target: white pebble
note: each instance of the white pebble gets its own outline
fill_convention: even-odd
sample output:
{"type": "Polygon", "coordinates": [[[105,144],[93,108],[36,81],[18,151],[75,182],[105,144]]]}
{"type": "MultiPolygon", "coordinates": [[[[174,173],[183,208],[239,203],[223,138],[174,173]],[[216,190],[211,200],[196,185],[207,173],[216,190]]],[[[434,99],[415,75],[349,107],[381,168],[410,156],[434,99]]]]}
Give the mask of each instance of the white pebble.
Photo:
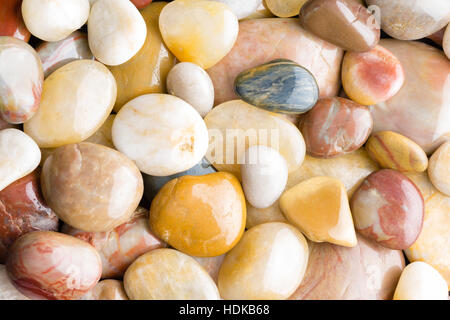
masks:
{"type": "Polygon", "coordinates": [[[209,0],[223,3],[229,6],[232,11],[236,15],[238,19],[242,19],[245,18],[255,12],[260,5],[262,4],[262,0],[209,0]]]}

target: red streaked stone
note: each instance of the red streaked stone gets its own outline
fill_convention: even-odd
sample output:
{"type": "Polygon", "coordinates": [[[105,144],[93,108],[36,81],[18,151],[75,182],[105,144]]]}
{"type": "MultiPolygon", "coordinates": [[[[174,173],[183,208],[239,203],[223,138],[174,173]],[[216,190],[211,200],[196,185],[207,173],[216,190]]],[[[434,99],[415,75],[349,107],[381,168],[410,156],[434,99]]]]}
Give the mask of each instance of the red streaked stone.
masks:
{"type": "Polygon", "coordinates": [[[21,8],[22,0],[1,0],[0,5],[0,36],[11,36],[17,38],[26,42],[30,39],[30,33],[27,29],[25,25],[22,17],[21,8]]]}

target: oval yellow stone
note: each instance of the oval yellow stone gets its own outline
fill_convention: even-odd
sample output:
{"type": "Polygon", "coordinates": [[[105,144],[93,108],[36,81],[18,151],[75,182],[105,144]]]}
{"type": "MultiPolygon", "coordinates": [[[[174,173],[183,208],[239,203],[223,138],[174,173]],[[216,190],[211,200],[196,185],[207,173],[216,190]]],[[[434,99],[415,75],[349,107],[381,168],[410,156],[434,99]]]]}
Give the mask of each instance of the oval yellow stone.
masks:
{"type": "Polygon", "coordinates": [[[200,264],[191,257],[173,249],[157,249],[149,252],[138,258],[127,270],[124,276],[124,284],[127,295],[132,300],[217,300],[220,298],[217,287],[213,280],[200,264]]]}
{"type": "Polygon", "coordinates": [[[249,147],[255,145],[263,145],[268,146],[276,150],[286,159],[288,166],[288,171],[291,172],[299,168],[303,161],[305,156],[305,143],[303,137],[297,127],[283,117],[278,114],[263,110],[246,103],[241,100],[233,100],[222,104],[212,109],[204,119],[209,131],[209,149],[206,156],[209,161],[220,171],[224,171],[234,173],[240,180],[240,169],[245,151],[249,147]]]}
{"type": "Polygon", "coordinates": [[[440,146],[433,154],[429,160],[428,175],[431,181],[436,188],[441,192],[450,197],[450,140],[440,146]]]}
{"type": "Polygon", "coordinates": [[[285,192],[280,198],[279,202],[280,208],[287,219],[312,241],[319,242],[328,242],[344,246],[351,247],[356,246],[357,241],[346,190],[342,182],[334,178],[328,177],[315,177],[302,182],[285,192]]]}
{"type": "Polygon", "coordinates": [[[237,37],[239,27],[236,15],[230,10],[228,6],[220,2],[201,0],[194,1],[188,0],[175,0],[164,7],[161,13],[159,21],[160,30],[165,43],[174,55],[182,62],[192,62],[205,69],[211,67],[221,60],[232,48],[237,37]]]}
{"type": "Polygon", "coordinates": [[[365,147],[369,155],[380,164],[380,167],[392,169],[402,172],[422,172],[426,170],[428,166],[428,159],[426,154],[420,146],[410,139],[402,135],[392,131],[379,131],[372,135],[367,142],[365,147]]]}
{"type": "Polygon", "coordinates": [[[294,292],[302,280],[307,266],[309,253],[307,241],[301,233],[292,226],[285,223],[274,222],[259,225],[246,231],[243,237],[236,247],[231,250],[226,256],[219,271],[218,286],[222,298],[237,300],[270,300],[275,299],[279,300],[286,299],[294,292]]]}
{"type": "Polygon", "coordinates": [[[37,113],[24,126],[24,131],[35,140],[38,145],[43,148],[53,148],[68,144],[81,142],[93,134],[104,122],[111,112],[116,98],[117,90],[115,79],[111,73],[105,66],[98,62],[90,60],[76,60],[62,67],[50,75],[44,82],[41,104],[37,113]]]}
{"type": "Polygon", "coordinates": [[[113,110],[117,113],[124,104],[138,96],[149,93],[161,93],[165,92],[165,85],[167,74],[174,65],[176,60],[172,53],[169,52],[162,40],[158,24],[160,12],[167,3],[163,2],[156,2],[149,5],[140,11],[147,25],[147,34],[145,42],[143,46],[135,56],[123,64],[109,67],[117,82],[117,99],[113,110]]]}
{"type": "Polygon", "coordinates": [[[271,12],[276,16],[284,18],[297,16],[299,13],[302,6],[309,0],[265,0],[266,5],[271,12]]]}

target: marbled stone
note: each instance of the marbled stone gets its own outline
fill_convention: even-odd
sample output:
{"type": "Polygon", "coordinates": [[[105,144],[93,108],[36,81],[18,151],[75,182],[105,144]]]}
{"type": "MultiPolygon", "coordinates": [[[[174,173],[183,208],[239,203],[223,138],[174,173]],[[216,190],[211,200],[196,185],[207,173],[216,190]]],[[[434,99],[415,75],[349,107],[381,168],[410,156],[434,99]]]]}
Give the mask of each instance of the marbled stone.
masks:
{"type": "Polygon", "coordinates": [[[30,37],[30,33],[26,27],[23,21],[22,14],[21,10],[22,0],[3,0],[0,6],[0,36],[11,36],[27,42],[30,37]]]}
{"type": "Polygon", "coordinates": [[[135,162],[140,170],[147,174],[157,176],[166,176],[185,171],[199,163],[208,150],[208,133],[206,125],[197,111],[190,105],[178,97],[165,94],[146,94],[132,100],[123,106],[115,118],[112,129],[113,142],[117,149],[135,162]]]}
{"type": "Polygon", "coordinates": [[[45,41],[58,41],[64,39],[70,34],[84,25],[88,19],[90,7],[88,0],[66,0],[62,1],[46,0],[23,0],[22,5],[22,13],[25,24],[28,30],[36,37],[45,41]]]}
{"type": "Polygon", "coordinates": [[[227,300],[280,300],[288,298],[295,290],[302,281],[308,262],[308,243],[302,234],[292,226],[284,223],[273,222],[259,225],[246,231],[242,239],[235,248],[226,255],[219,272],[218,285],[221,296],[227,300]]]}
{"type": "Polygon", "coordinates": [[[84,59],[93,60],[94,56],[90,50],[86,34],[79,31],[75,31],[67,37],[59,41],[53,42],[45,42],[39,45],[36,50],[41,60],[45,78],[57,69],[72,61],[84,59]]]}
{"type": "Polygon", "coordinates": [[[142,47],[146,39],[147,30],[145,21],[135,6],[128,0],[117,0],[113,1],[107,0],[98,0],[92,5],[88,21],[88,39],[90,48],[96,59],[107,65],[114,66],[122,64],[131,59],[142,47]]]}
{"type": "Polygon", "coordinates": [[[368,238],[377,242],[381,245],[394,250],[400,249],[405,249],[412,245],[417,239],[422,228],[424,216],[424,200],[419,190],[414,183],[402,174],[396,171],[388,169],[384,169],[373,173],[366,178],[360,187],[351,198],[351,208],[356,229],[359,233],[368,238]]]}
{"type": "Polygon", "coordinates": [[[288,221],[299,229],[309,240],[316,242],[328,242],[348,247],[353,247],[357,245],[356,237],[348,200],[347,192],[343,183],[337,179],[329,177],[316,177],[306,180],[300,183],[284,192],[279,201],[279,205],[281,210],[288,221]]]}
{"type": "Polygon", "coordinates": [[[133,300],[216,300],[220,299],[219,293],[217,287],[214,282],[205,270],[192,258],[178,251],[171,249],[158,249],[145,254],[138,258],[127,270],[124,277],[124,284],[126,292],[129,298],[133,300]]]}
{"type": "Polygon", "coordinates": [[[380,28],[375,17],[362,5],[355,1],[339,0],[312,0],[302,6],[299,16],[301,25],[306,29],[321,38],[346,50],[361,52],[369,51],[375,47],[379,41],[380,37],[380,28]]]}
{"type": "Polygon", "coordinates": [[[265,3],[268,8],[275,16],[284,18],[297,16],[299,14],[300,10],[303,6],[308,0],[265,0],[265,3]]]}
{"type": "Polygon", "coordinates": [[[327,243],[309,243],[310,251],[308,267],[303,280],[301,284],[290,298],[292,300],[384,300],[392,299],[398,280],[405,264],[402,252],[398,250],[391,250],[383,247],[357,234],[358,245],[352,248],[344,247],[327,243]]]}
{"type": "Polygon", "coordinates": [[[189,62],[183,62],[174,66],[167,75],[167,92],[182,99],[194,107],[203,118],[212,108],[214,103],[214,88],[211,80],[208,74],[201,67],[189,62]]]}
{"type": "Polygon", "coordinates": [[[93,288],[79,300],[129,300],[125,292],[122,281],[110,279],[100,281],[94,288],[93,288]]]}
{"type": "Polygon", "coordinates": [[[368,6],[377,6],[381,19],[381,26],[384,32],[397,39],[404,40],[414,40],[426,37],[437,31],[449,23],[450,19],[450,2],[446,0],[428,0],[424,1],[398,0],[394,1],[390,0],[366,0],[368,6]]]}
{"type": "Polygon", "coordinates": [[[43,72],[41,62],[34,49],[24,41],[12,37],[0,36],[0,116],[6,121],[15,124],[26,122],[37,112],[40,104],[43,82],[43,72]]]}
{"type": "Polygon", "coordinates": [[[209,1],[214,1],[221,2],[227,5],[231,10],[237,17],[238,19],[242,19],[247,17],[256,11],[261,4],[262,6],[262,0],[244,0],[246,1],[238,0],[211,0],[209,1]]]}
{"type": "Polygon", "coordinates": [[[40,172],[38,169],[14,182],[0,192],[0,263],[4,263],[9,248],[17,238],[26,233],[39,230],[48,231],[58,231],[58,219],[54,212],[46,204],[41,194],[40,187],[40,172]]]}
{"type": "Polygon", "coordinates": [[[419,261],[426,262],[436,269],[446,280],[450,290],[450,246],[447,244],[450,237],[450,231],[448,227],[450,224],[450,197],[439,192],[432,184],[425,173],[409,174],[407,175],[416,185],[420,189],[425,201],[425,215],[422,230],[418,238],[411,247],[404,251],[410,262],[419,261]]]}
{"type": "Polygon", "coordinates": [[[143,195],[143,182],[141,174],[133,162],[123,155],[113,149],[91,143],[84,142],[77,144],[71,144],[59,148],[45,161],[42,171],[42,192],[48,204],[55,212],[61,220],[74,227],[85,231],[96,232],[102,232],[111,230],[129,220],[143,195]]]}
{"type": "Polygon", "coordinates": [[[102,261],[102,278],[121,278],[131,263],[141,255],[152,250],[164,247],[167,245],[155,236],[148,226],[148,210],[138,207],[128,221],[107,232],[87,232],[65,225],[61,228],[63,233],[68,234],[85,241],[98,250],[102,261]]]}
{"type": "Polygon", "coordinates": [[[444,51],[448,59],[449,58],[450,60],[450,22],[449,25],[445,30],[445,31],[442,44],[444,51]]]}
{"type": "Polygon", "coordinates": [[[29,300],[29,298],[24,295],[16,288],[8,277],[6,269],[4,265],[0,265],[0,300],[29,300]]]}
{"type": "Polygon", "coordinates": [[[73,237],[59,233],[48,231],[36,231],[24,235],[17,240],[11,248],[6,265],[8,274],[16,287],[24,294],[30,298],[35,299],[60,300],[74,300],[80,298],[93,287],[97,284],[101,274],[101,260],[95,249],[87,243],[73,237]]]}
{"type": "Polygon", "coordinates": [[[276,150],[284,157],[287,162],[289,173],[300,167],[304,159],[305,153],[305,146],[303,138],[299,130],[289,121],[278,114],[274,113],[255,107],[240,100],[234,100],[222,104],[213,108],[211,112],[204,118],[209,131],[210,140],[209,143],[209,149],[206,157],[212,163],[214,167],[220,171],[230,172],[236,175],[240,180],[240,165],[242,161],[245,150],[249,147],[255,145],[264,145],[272,148],[276,150]]]}
{"type": "Polygon", "coordinates": [[[450,62],[441,51],[422,43],[383,39],[379,44],[390,51],[400,60],[405,72],[405,83],[398,93],[392,98],[371,108],[371,112],[374,120],[374,132],[381,131],[393,131],[408,137],[422,147],[426,153],[431,153],[444,141],[450,137],[450,89],[450,62]]]}
{"type": "Polygon", "coordinates": [[[18,129],[8,128],[0,131],[0,191],[4,189],[13,182],[27,175],[36,169],[40,162],[41,154],[38,146],[30,137],[18,129]]]}
{"type": "Polygon", "coordinates": [[[143,46],[129,61],[117,66],[110,66],[109,68],[116,80],[118,89],[117,99],[113,111],[118,112],[122,106],[131,100],[141,95],[151,93],[164,93],[166,89],[166,77],[168,73],[175,64],[176,59],[168,50],[163,41],[160,33],[158,24],[160,12],[167,3],[163,2],[157,2],[151,4],[140,12],[147,26],[147,35],[143,46]]]}
{"type": "Polygon", "coordinates": [[[380,131],[373,134],[367,142],[365,148],[370,156],[384,168],[393,169],[402,172],[422,172],[426,170],[428,166],[428,158],[422,148],[413,141],[397,133],[390,131],[380,131]]]}
{"type": "Polygon", "coordinates": [[[237,17],[228,6],[220,2],[200,0],[199,1],[181,0],[175,0],[165,6],[161,13],[159,21],[160,30],[165,43],[172,53],[182,62],[191,62],[196,64],[205,69],[213,66],[223,58],[232,48],[236,40],[239,28],[237,17]]]}
{"type": "Polygon", "coordinates": [[[313,109],[303,116],[300,120],[299,127],[305,140],[307,153],[315,157],[324,158],[329,158],[343,155],[354,151],[361,147],[367,140],[373,128],[373,120],[368,108],[360,105],[348,99],[337,97],[331,98],[320,99],[313,109]]]}
{"type": "Polygon", "coordinates": [[[111,112],[116,98],[117,87],[114,78],[107,68],[97,61],[85,60],[77,60],[69,63],[52,73],[44,82],[43,92],[40,107],[34,117],[24,124],[24,131],[28,134],[43,148],[53,148],[72,143],[77,143],[86,139],[99,129],[111,112]]]}
{"type": "Polygon", "coordinates": [[[341,72],[343,88],[348,96],[354,101],[363,105],[371,105],[389,100],[400,90],[404,83],[405,79],[403,68],[399,60],[389,51],[381,46],[377,46],[369,52],[353,52],[349,51],[345,53],[341,72]]]}
{"type": "Polygon", "coordinates": [[[306,69],[300,66],[294,62],[286,59],[278,59],[240,73],[235,80],[235,91],[240,98],[246,102],[255,106],[274,112],[299,114],[304,113],[311,109],[317,101],[319,94],[319,89],[313,75],[306,69]]]}
{"type": "Polygon", "coordinates": [[[150,228],[159,237],[173,247],[189,255],[204,257],[218,256],[227,252],[233,248],[240,239],[245,229],[246,213],[245,197],[239,181],[230,173],[220,172],[201,176],[184,176],[171,180],[160,190],[152,202],[150,210],[150,228]]]}
{"type": "Polygon", "coordinates": [[[450,197],[450,141],[443,144],[434,152],[429,161],[428,174],[430,180],[435,187],[441,192],[450,197]]]}
{"type": "Polygon", "coordinates": [[[301,27],[296,19],[283,18],[271,19],[258,19],[241,21],[239,25],[239,34],[233,49],[215,66],[207,70],[213,82],[215,90],[215,105],[237,98],[233,90],[235,77],[243,71],[276,59],[289,59],[309,70],[314,76],[319,87],[320,97],[335,96],[338,92],[340,84],[340,67],[343,53],[341,49],[318,38],[301,27]]]}

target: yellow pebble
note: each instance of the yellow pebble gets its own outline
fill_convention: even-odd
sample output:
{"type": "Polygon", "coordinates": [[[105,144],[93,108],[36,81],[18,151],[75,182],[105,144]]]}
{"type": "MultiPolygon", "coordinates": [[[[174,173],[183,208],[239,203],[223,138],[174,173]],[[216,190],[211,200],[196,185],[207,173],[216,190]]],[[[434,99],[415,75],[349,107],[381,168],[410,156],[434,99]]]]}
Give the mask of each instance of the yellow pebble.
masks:
{"type": "Polygon", "coordinates": [[[265,3],[268,8],[275,16],[285,18],[296,16],[299,14],[300,10],[307,0],[265,0],[265,3]]]}

